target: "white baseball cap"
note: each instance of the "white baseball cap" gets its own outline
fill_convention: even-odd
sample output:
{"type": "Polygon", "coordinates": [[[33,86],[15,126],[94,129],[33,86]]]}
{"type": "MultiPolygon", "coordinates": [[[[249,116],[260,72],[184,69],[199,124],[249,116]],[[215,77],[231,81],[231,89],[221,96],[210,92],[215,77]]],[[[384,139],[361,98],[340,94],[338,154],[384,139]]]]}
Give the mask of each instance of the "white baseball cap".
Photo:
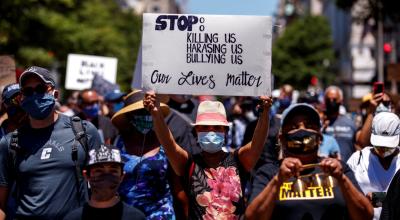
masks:
{"type": "Polygon", "coordinates": [[[372,129],[370,141],[373,146],[388,147],[393,148],[399,146],[400,125],[400,121],[399,117],[395,114],[390,112],[382,112],[375,115],[372,122],[372,129]]]}

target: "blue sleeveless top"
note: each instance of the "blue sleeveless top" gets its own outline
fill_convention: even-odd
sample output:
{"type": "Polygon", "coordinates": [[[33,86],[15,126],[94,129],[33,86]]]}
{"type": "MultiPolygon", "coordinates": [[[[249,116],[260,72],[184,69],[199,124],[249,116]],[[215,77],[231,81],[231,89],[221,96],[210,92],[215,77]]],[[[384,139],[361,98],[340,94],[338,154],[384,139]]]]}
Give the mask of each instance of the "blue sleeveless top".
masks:
{"type": "Polygon", "coordinates": [[[124,202],[137,208],[144,212],[147,219],[175,219],[175,215],[173,207],[173,199],[167,175],[168,163],[164,149],[161,146],[159,152],[153,156],[145,157],[146,156],[141,157],[123,152],[121,156],[125,163],[124,169],[125,173],[125,177],[119,188],[119,193],[124,202]]]}

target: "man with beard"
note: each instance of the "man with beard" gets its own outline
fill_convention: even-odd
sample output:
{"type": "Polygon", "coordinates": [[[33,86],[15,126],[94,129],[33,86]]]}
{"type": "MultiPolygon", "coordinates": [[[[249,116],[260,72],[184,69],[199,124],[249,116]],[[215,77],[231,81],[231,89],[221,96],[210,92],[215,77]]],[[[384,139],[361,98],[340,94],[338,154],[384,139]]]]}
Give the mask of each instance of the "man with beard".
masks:
{"type": "Polygon", "coordinates": [[[91,150],[89,153],[89,161],[87,166],[83,173],[84,177],[89,183],[91,187],[91,197],[88,203],[72,212],[63,219],[66,220],[107,220],[111,219],[116,220],[126,220],[130,219],[135,220],[140,220],[145,219],[145,215],[139,210],[122,202],[117,192],[118,188],[124,177],[123,168],[124,163],[122,161],[120,152],[117,148],[110,146],[103,145],[97,150],[91,150]]]}
{"type": "Polygon", "coordinates": [[[27,116],[24,110],[20,106],[20,89],[19,84],[15,83],[14,84],[10,84],[4,87],[2,94],[2,99],[1,108],[2,112],[6,112],[8,118],[1,123],[0,132],[0,138],[5,135],[13,131],[19,127],[25,122],[27,121],[27,116]]]}
{"type": "Polygon", "coordinates": [[[339,109],[343,101],[343,93],[341,89],[335,86],[329,86],[325,91],[324,97],[326,110],[325,111],[325,117],[323,129],[323,132],[334,137],[338,143],[340,148],[340,157],[343,161],[347,161],[352,154],[355,150],[355,138],[356,128],[354,123],[351,119],[344,115],[339,114],[339,109]]]}
{"type": "Polygon", "coordinates": [[[29,68],[22,73],[20,78],[21,98],[21,107],[29,115],[29,121],[15,131],[2,138],[0,142],[0,209],[5,210],[6,202],[13,183],[16,187],[16,219],[43,220],[54,220],[63,219],[67,213],[83,204],[86,198],[86,188],[83,180],[77,171],[85,165],[87,151],[100,147],[100,138],[96,129],[92,124],[86,121],[79,121],[83,132],[74,133],[73,125],[74,121],[69,117],[55,111],[55,104],[59,93],[55,86],[55,82],[50,72],[46,69],[34,66],[29,68]],[[82,138],[86,140],[85,144],[81,144],[82,138]]]}

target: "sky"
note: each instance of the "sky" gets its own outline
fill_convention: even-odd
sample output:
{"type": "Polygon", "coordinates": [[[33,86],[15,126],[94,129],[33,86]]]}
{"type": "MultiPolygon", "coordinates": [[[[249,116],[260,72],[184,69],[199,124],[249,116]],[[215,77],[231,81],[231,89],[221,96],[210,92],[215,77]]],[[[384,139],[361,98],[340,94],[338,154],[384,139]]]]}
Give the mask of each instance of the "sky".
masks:
{"type": "Polygon", "coordinates": [[[187,13],[200,14],[210,14],[233,15],[267,15],[272,16],[277,9],[278,0],[188,0],[187,7],[187,13]]]}

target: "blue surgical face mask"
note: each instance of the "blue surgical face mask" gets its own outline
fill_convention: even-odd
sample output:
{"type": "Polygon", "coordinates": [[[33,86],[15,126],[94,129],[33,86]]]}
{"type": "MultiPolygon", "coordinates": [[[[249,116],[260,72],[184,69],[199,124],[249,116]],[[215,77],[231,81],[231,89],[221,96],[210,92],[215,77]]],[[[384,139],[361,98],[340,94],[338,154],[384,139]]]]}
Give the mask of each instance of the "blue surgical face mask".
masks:
{"type": "Polygon", "coordinates": [[[21,106],[23,110],[29,114],[32,118],[40,120],[44,119],[49,116],[53,109],[55,104],[55,99],[53,95],[48,93],[43,94],[39,94],[35,93],[30,96],[24,97],[24,98],[21,103],[21,106]]]}
{"type": "Polygon", "coordinates": [[[113,106],[113,112],[116,113],[117,112],[124,107],[124,103],[122,102],[117,102],[119,103],[114,103],[113,106]]]}
{"type": "Polygon", "coordinates": [[[225,133],[223,132],[198,132],[198,142],[202,150],[209,153],[215,153],[221,150],[225,140],[225,133]]]}
{"type": "Polygon", "coordinates": [[[82,109],[84,110],[82,110],[85,115],[89,118],[94,118],[98,116],[99,112],[99,104],[95,103],[97,104],[90,105],[92,106],[88,106],[84,108],[82,109]]]}
{"type": "Polygon", "coordinates": [[[153,127],[153,120],[151,115],[134,115],[131,121],[131,123],[135,128],[138,131],[143,134],[147,134],[153,127]]]}

